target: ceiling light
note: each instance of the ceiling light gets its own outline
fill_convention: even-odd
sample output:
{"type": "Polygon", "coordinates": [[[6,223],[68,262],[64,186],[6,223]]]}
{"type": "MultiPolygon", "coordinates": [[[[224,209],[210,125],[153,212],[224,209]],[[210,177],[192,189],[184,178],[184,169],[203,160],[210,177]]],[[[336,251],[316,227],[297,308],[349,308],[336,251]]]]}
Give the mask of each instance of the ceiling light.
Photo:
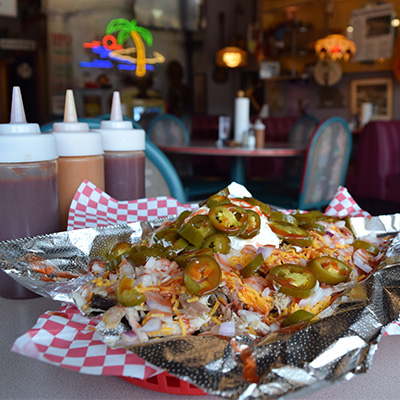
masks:
{"type": "Polygon", "coordinates": [[[343,59],[344,61],[348,61],[355,55],[356,51],[356,46],[354,42],[346,38],[345,36],[337,34],[332,34],[316,41],[314,48],[317,54],[320,59],[330,59],[334,61],[343,59]]]}

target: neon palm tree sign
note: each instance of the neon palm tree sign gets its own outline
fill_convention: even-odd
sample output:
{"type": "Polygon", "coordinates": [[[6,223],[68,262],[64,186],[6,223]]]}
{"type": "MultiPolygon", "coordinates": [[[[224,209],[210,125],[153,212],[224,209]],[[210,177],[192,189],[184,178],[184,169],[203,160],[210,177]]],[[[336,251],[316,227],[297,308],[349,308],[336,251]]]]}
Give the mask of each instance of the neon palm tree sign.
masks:
{"type": "Polygon", "coordinates": [[[157,52],[153,52],[153,58],[147,58],[144,42],[151,47],[153,43],[153,38],[151,33],[148,29],[138,26],[136,19],[130,20],[119,18],[110,21],[106,29],[106,34],[101,41],[84,42],[83,47],[92,49],[93,53],[98,54],[102,60],[96,59],[91,62],[80,62],[80,66],[84,67],[99,68],[112,68],[114,65],[111,60],[118,62],[117,68],[127,70],[135,70],[135,73],[138,77],[146,75],[146,69],[153,70],[156,63],[162,63],[166,60],[163,55],[157,52]],[[135,47],[124,48],[123,44],[131,37],[135,47]],[[118,31],[117,39],[112,34],[118,31]]]}

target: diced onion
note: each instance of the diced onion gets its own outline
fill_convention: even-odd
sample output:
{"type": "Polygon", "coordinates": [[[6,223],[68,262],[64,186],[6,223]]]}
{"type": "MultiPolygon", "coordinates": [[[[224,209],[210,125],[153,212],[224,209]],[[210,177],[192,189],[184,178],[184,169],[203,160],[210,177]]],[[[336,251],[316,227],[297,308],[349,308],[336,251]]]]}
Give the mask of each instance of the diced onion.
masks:
{"type": "Polygon", "coordinates": [[[362,270],[367,273],[369,273],[372,271],[372,267],[369,266],[365,261],[363,254],[360,250],[358,250],[354,252],[353,257],[353,261],[356,266],[362,270]]]}
{"type": "Polygon", "coordinates": [[[155,332],[160,330],[162,326],[162,322],[160,318],[156,317],[152,317],[154,318],[150,318],[147,322],[141,329],[144,332],[155,332]]]}
{"type": "Polygon", "coordinates": [[[255,254],[256,255],[258,255],[260,252],[262,255],[264,260],[266,260],[272,253],[275,247],[276,246],[260,246],[255,254]]]}
{"type": "Polygon", "coordinates": [[[234,337],[235,335],[235,325],[234,321],[229,321],[227,322],[222,322],[219,328],[219,335],[229,337],[234,337]]]}

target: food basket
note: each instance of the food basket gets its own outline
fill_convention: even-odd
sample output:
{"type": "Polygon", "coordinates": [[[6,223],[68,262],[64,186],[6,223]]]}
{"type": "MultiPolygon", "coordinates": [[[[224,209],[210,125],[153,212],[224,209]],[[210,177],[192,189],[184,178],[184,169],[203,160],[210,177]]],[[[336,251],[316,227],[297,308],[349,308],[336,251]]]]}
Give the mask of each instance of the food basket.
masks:
{"type": "MultiPolygon", "coordinates": [[[[203,340],[201,336],[189,336],[170,341],[150,342],[131,349],[135,353],[129,353],[133,356],[142,358],[148,368],[146,374],[121,374],[121,368],[115,369],[110,368],[111,364],[94,365],[95,369],[86,368],[82,369],[66,365],[61,356],[59,361],[44,356],[39,352],[34,355],[38,359],[81,372],[97,374],[103,374],[106,366],[107,374],[116,375],[128,382],[141,387],[164,393],[186,395],[203,395],[208,393],[237,398],[240,392],[256,388],[243,380],[231,391],[229,390],[238,382],[236,368],[231,368],[226,375],[218,366],[220,361],[225,368],[231,366],[235,360],[232,354],[232,349],[227,346],[225,341],[217,337],[208,336],[203,342],[205,347],[210,354],[204,355],[201,350],[196,352],[203,363],[196,368],[191,375],[186,373],[190,370],[190,365],[185,365],[185,355],[182,351],[180,361],[166,358],[160,361],[166,348],[172,355],[180,353],[180,351],[191,347],[195,348],[203,340]],[[224,356],[216,362],[214,369],[217,374],[208,376],[210,361],[213,355],[217,353],[224,356]],[[224,378],[223,389],[220,389],[220,380],[224,378]]],[[[16,241],[19,243],[9,243],[6,251],[14,251],[20,248],[24,251],[31,251],[34,247],[46,254],[50,251],[58,252],[61,248],[66,258],[73,257],[75,263],[88,264],[88,248],[92,254],[93,247],[104,247],[111,239],[117,241],[138,233],[138,225],[142,227],[147,224],[130,224],[122,226],[118,225],[114,227],[96,228],[100,226],[109,224],[104,215],[104,208],[108,207],[114,210],[118,209],[118,204],[108,204],[111,198],[86,181],[77,192],[70,212],[69,229],[77,227],[86,229],[51,235],[48,241],[46,237],[35,244],[35,238],[16,241]],[[69,253],[70,240],[78,250],[73,254],[69,253]],[[101,208],[102,213],[97,213],[96,204],[101,208]],[[56,244],[58,249],[52,250],[56,244]]],[[[373,284],[396,286],[394,292],[389,292],[392,302],[384,304],[389,306],[390,312],[383,312],[381,304],[373,304],[374,309],[377,313],[379,324],[374,318],[364,318],[362,322],[356,326],[365,337],[366,346],[357,355],[359,364],[353,372],[365,372],[369,365],[385,326],[399,317],[399,306],[395,299],[400,298],[400,283],[398,283],[398,265],[394,266],[383,280],[371,281],[362,286],[357,294],[362,301],[348,302],[345,298],[339,305],[340,312],[348,312],[350,316],[342,321],[335,314],[330,321],[329,341],[343,328],[349,328],[353,329],[352,318],[358,319],[369,312],[358,306],[362,303],[368,304],[370,293],[377,294],[373,284]]],[[[112,223],[129,222],[130,212],[135,214],[136,220],[162,219],[171,214],[177,214],[186,207],[180,204],[176,200],[168,198],[143,201],[123,202],[122,212],[111,212],[112,217],[119,217],[112,223]],[[151,211],[150,202],[155,211],[151,211]]],[[[322,350],[326,343],[325,339],[312,336],[316,334],[321,336],[321,332],[326,331],[326,327],[319,321],[308,328],[286,336],[263,339],[258,354],[261,357],[272,348],[271,359],[276,355],[279,360],[279,351],[290,345],[295,345],[297,349],[302,342],[307,343],[311,338],[322,350]],[[287,343],[281,347],[279,343],[287,343]],[[320,342],[313,340],[317,338],[320,342]]],[[[63,314],[65,309],[58,313],[46,313],[49,320],[58,318],[62,325],[82,323],[82,335],[93,338],[96,321],[82,322],[83,317],[75,306],[68,307],[77,309],[70,312],[66,318],[63,314]]],[[[358,213],[361,225],[366,229],[370,228],[369,221],[375,222],[365,217],[365,213],[356,206],[350,196],[346,195],[346,191],[341,188],[339,194],[334,200],[333,213],[337,214],[338,210],[345,212],[350,207],[352,211],[358,213]]],[[[61,301],[66,301],[70,292],[76,289],[74,285],[81,286],[82,282],[78,279],[64,284],[52,284],[50,298],[61,301]]],[[[344,351],[341,365],[330,365],[322,382],[326,385],[327,381],[335,381],[347,375],[341,372],[341,368],[353,365],[351,357],[344,351]]],[[[392,233],[399,230],[400,224],[399,215],[384,219],[379,219],[373,230],[392,233]]],[[[281,368],[277,385],[268,386],[269,382],[264,382],[267,389],[275,389],[282,383],[281,392],[273,392],[274,397],[285,394],[286,387],[282,382],[289,377],[293,377],[293,370],[281,368]]],[[[31,341],[35,335],[29,332],[17,340],[13,350],[24,354],[24,346],[28,342],[27,350],[31,349],[31,341]]],[[[285,353],[285,357],[296,358],[296,362],[303,360],[297,357],[301,352],[296,349],[295,353],[285,353]]],[[[265,391],[254,396],[247,393],[243,398],[264,398],[265,391]]],[[[1,255],[0,264],[5,271],[4,260],[7,255],[1,255]]],[[[109,351],[106,344],[102,342],[104,346],[100,351],[105,352],[109,351]]],[[[49,291],[43,292],[36,288],[38,293],[49,296],[49,291]]],[[[297,366],[297,377],[303,373],[302,369],[297,366]]],[[[21,274],[22,283],[26,282],[26,275],[21,274]]],[[[119,349],[119,354],[130,351],[126,349],[119,349]]],[[[357,339],[353,344],[357,345],[355,350],[359,351],[357,339]]],[[[302,387],[297,385],[292,392],[302,387]]],[[[101,348],[101,343],[95,343],[97,347],[101,348]]],[[[14,257],[10,264],[19,259],[14,257]]],[[[70,341],[74,344],[75,336],[70,341]]],[[[32,352],[26,355],[33,356],[32,352]]],[[[61,345],[66,346],[65,341],[61,345]]],[[[40,322],[39,328],[43,326],[40,322]]],[[[38,330],[34,328],[36,334],[38,330]]]]}
{"type": "Polygon", "coordinates": [[[169,394],[182,395],[188,396],[195,395],[207,395],[204,391],[190,383],[176,377],[166,372],[162,373],[146,379],[141,379],[125,377],[121,378],[126,381],[140,387],[155,391],[169,394]]]}

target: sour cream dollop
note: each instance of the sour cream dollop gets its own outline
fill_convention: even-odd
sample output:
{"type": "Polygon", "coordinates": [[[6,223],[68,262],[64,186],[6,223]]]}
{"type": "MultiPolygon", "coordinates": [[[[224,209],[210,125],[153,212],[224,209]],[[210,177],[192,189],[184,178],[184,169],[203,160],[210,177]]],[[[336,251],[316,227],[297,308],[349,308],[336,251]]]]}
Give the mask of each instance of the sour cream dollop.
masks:
{"type": "Polygon", "coordinates": [[[279,247],[280,240],[276,234],[272,231],[268,224],[268,219],[264,216],[260,216],[261,220],[260,229],[259,233],[254,237],[250,239],[243,239],[234,236],[230,236],[231,245],[232,249],[239,250],[243,249],[247,245],[251,245],[257,248],[268,245],[272,245],[276,247],[279,247]]]}

